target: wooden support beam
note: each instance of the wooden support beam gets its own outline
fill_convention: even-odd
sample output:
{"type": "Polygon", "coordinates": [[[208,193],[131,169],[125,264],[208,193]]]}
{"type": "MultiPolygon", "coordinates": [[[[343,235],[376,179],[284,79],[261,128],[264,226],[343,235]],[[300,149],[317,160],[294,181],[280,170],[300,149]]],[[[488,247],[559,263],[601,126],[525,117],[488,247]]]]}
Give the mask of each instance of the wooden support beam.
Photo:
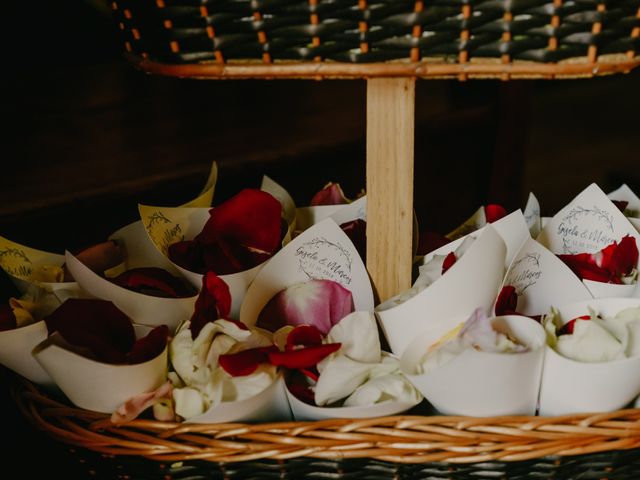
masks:
{"type": "Polygon", "coordinates": [[[413,207],[415,78],[374,78],[367,80],[367,187],[367,266],[379,301],[384,301],[411,286],[413,207]]]}

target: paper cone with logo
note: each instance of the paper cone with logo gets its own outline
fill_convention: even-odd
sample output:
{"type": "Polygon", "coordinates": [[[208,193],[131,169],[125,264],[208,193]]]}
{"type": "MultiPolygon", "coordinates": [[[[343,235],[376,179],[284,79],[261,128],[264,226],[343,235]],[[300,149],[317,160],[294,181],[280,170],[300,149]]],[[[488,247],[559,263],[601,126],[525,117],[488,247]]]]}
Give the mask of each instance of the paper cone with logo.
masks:
{"type": "Polygon", "coordinates": [[[248,290],[240,311],[240,320],[247,325],[254,325],[262,309],[274,295],[289,286],[314,279],[334,280],[352,293],[355,310],[372,310],[374,305],[372,288],[366,269],[355,248],[347,236],[333,220],[329,218],[313,226],[295,238],[274,256],[258,274],[248,290]]]}
{"type": "Polygon", "coordinates": [[[511,286],[515,288],[517,299],[516,311],[524,315],[533,316],[546,314],[552,306],[564,303],[591,299],[592,297],[588,289],[560,259],[539,243],[532,239],[528,239],[524,244],[514,259],[505,277],[502,287],[511,286]]]}

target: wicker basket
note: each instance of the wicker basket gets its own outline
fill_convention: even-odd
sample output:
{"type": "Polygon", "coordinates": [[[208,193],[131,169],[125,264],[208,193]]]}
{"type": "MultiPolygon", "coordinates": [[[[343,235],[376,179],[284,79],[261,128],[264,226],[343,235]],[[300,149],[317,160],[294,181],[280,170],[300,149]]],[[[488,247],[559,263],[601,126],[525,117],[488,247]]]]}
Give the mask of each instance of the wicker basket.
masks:
{"type": "Polygon", "coordinates": [[[115,0],[111,5],[124,38],[125,48],[144,70],[167,75],[213,77],[309,77],[313,78],[395,76],[434,77],[565,77],[588,76],[629,70],[638,64],[637,52],[640,47],[640,0],[634,0],[225,0],[115,0]]]}
{"type": "Polygon", "coordinates": [[[549,418],[535,417],[511,417],[477,418],[446,416],[401,416],[353,420],[346,419],[311,422],[294,422],[263,424],[177,424],[138,419],[122,426],[114,426],[106,415],[74,408],[46,396],[25,380],[16,378],[12,386],[12,394],[19,408],[32,424],[58,441],[84,449],[76,452],[94,471],[126,473],[137,472],[136,478],[254,478],[426,478],[469,479],[486,478],[552,478],[637,479],[640,475],[640,408],[601,414],[583,414],[549,418]]]}

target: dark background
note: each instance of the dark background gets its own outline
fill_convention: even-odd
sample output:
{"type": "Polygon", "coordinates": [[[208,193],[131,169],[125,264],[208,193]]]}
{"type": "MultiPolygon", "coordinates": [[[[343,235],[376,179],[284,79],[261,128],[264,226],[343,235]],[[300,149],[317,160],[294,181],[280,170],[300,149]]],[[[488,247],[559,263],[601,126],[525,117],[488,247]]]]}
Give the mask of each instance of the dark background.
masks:
{"type": "MultiPolygon", "coordinates": [[[[330,180],[341,181],[348,196],[364,188],[365,81],[203,81],[153,77],[134,70],[121,58],[118,34],[105,12],[81,1],[47,2],[40,0],[10,7],[5,30],[5,85],[2,112],[3,167],[0,176],[0,235],[34,247],[57,251],[76,249],[104,239],[114,230],[136,219],[138,202],[172,205],[188,200],[202,185],[211,160],[219,162],[220,174],[214,202],[219,202],[246,186],[257,186],[264,172],[289,189],[300,206],[306,204],[314,192],[330,180]]],[[[415,206],[422,229],[446,232],[487,201],[502,202],[510,209],[522,206],[529,190],[533,190],[541,201],[543,213],[552,214],[593,180],[606,190],[615,188],[623,181],[640,191],[638,117],[640,72],[612,77],[561,82],[419,81],[417,85],[415,206]]],[[[15,410],[4,381],[0,387],[0,406],[7,414],[4,437],[9,446],[5,458],[28,458],[20,464],[26,474],[47,474],[53,464],[75,477],[77,461],[59,453],[58,447],[34,434],[15,410]]]]}

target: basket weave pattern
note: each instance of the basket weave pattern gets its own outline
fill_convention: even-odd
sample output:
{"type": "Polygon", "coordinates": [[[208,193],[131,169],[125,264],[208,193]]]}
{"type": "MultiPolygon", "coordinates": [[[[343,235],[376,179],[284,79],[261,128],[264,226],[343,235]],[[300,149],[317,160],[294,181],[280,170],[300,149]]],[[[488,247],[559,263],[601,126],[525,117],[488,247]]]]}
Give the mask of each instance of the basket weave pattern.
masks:
{"type": "Polygon", "coordinates": [[[475,58],[493,58],[505,63],[515,60],[554,62],[576,57],[586,57],[593,63],[600,54],[624,54],[633,59],[640,44],[640,0],[634,0],[392,0],[232,0],[114,0],[112,7],[129,52],[163,63],[253,61],[269,64],[280,61],[331,61],[353,63],[368,63],[395,60],[416,62],[434,60],[465,64],[475,58]]]}
{"type": "Polygon", "coordinates": [[[494,461],[517,462],[555,455],[571,456],[640,448],[640,408],[600,414],[585,414],[546,418],[538,417],[510,417],[478,418],[447,416],[400,416],[353,420],[340,419],[311,422],[288,422],[265,424],[182,424],[139,419],[122,426],[114,426],[105,415],[68,406],[45,396],[27,381],[17,380],[11,391],[21,410],[34,425],[59,441],[110,455],[141,456],[164,462],[203,460],[211,462],[243,462],[267,459],[284,461],[302,457],[330,460],[359,459],[374,459],[387,462],[406,463],[446,462],[450,464],[464,464],[494,461]]]}

